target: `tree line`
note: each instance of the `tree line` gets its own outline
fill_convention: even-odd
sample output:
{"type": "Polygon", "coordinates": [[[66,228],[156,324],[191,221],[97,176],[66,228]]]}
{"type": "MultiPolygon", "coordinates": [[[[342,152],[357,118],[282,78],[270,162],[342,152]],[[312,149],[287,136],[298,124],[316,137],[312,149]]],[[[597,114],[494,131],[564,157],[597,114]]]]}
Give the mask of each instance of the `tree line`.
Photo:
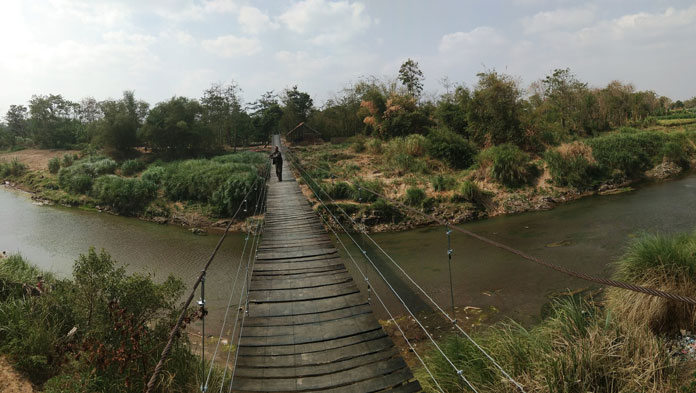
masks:
{"type": "Polygon", "coordinates": [[[433,128],[441,128],[458,134],[482,148],[509,143],[528,151],[536,151],[570,138],[596,135],[600,132],[627,125],[644,126],[654,122],[654,117],[667,114],[670,110],[696,108],[696,98],[675,102],[652,91],[637,91],[632,84],[613,81],[603,88],[590,87],[568,69],[558,69],[524,89],[515,77],[492,70],[479,73],[474,87],[443,82],[446,92],[437,96],[423,97],[424,75],[415,61],[409,59],[400,66],[396,80],[387,81],[371,78],[364,78],[337,93],[319,108],[315,107],[312,97],[295,86],[276,94],[271,90],[252,102],[244,104],[238,84],[214,84],[198,99],[177,96],[151,107],[147,102],[136,99],[133,91],[126,91],[121,98],[100,101],[88,97],[76,103],[54,94],[33,96],[27,105],[11,105],[0,128],[0,149],[15,146],[37,146],[43,148],[66,148],[89,144],[103,148],[112,155],[126,155],[137,145],[178,157],[191,156],[227,145],[235,147],[267,141],[271,133],[288,131],[303,121],[321,132],[325,139],[363,134],[388,138],[413,134],[426,134],[433,128]]]}

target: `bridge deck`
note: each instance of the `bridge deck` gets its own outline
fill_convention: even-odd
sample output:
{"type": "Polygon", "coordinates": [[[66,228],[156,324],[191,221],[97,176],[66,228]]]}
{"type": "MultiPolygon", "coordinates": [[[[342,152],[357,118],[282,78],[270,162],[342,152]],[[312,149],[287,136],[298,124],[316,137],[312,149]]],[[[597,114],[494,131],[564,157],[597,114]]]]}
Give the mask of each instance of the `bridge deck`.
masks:
{"type": "Polygon", "coordinates": [[[323,227],[296,183],[286,160],[283,170],[283,182],[278,182],[273,171],[268,193],[268,202],[263,239],[259,248],[251,280],[249,299],[249,313],[244,322],[233,388],[237,391],[252,392],[306,392],[311,391],[334,392],[420,392],[421,388],[404,361],[373,315],[370,306],[361,294],[323,227]]]}

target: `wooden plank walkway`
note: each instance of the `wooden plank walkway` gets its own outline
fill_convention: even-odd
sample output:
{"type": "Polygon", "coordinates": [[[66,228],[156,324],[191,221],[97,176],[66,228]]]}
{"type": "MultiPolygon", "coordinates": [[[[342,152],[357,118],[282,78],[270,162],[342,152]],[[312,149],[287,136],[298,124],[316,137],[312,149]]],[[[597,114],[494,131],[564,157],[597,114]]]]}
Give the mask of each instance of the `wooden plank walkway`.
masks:
{"type": "MultiPolygon", "coordinates": [[[[240,392],[421,392],[421,387],[372,313],[371,308],[357,287],[325,230],[295,181],[286,158],[284,165],[282,182],[278,182],[272,169],[263,239],[260,245],[251,279],[248,314],[244,322],[233,389],[240,392]]],[[[280,141],[276,135],[274,145],[280,141]]]]}

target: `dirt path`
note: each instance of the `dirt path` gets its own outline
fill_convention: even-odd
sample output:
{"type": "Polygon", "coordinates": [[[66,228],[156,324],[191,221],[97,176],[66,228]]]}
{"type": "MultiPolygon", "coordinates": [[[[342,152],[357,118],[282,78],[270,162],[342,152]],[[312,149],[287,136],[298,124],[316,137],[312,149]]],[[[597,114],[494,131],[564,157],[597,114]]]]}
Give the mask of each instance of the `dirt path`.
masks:
{"type": "Polygon", "coordinates": [[[5,393],[33,393],[34,391],[30,383],[16,372],[4,357],[0,356],[0,392],[5,393]]]}
{"type": "Polygon", "coordinates": [[[49,160],[55,157],[62,158],[65,153],[75,154],[79,152],[76,150],[52,150],[30,149],[26,149],[15,152],[8,152],[0,153],[0,161],[8,161],[12,160],[16,157],[21,162],[29,166],[30,170],[37,170],[42,169],[46,171],[49,160]]]}

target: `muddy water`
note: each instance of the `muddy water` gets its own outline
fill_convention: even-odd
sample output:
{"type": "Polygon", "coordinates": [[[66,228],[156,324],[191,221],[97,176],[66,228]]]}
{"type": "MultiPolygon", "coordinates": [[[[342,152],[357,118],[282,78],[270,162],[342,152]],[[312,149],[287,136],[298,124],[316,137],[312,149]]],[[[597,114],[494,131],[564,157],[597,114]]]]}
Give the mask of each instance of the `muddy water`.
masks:
{"type": "MultiPolygon", "coordinates": [[[[696,175],[685,178],[644,187],[637,191],[617,195],[587,198],[551,210],[490,219],[462,225],[467,229],[522,250],[534,256],[591,274],[607,277],[612,273],[611,262],[621,255],[630,240],[642,232],[672,232],[693,230],[696,226],[696,175]]],[[[0,250],[19,252],[41,268],[69,277],[74,259],[92,246],[106,250],[130,271],[148,272],[163,280],[168,274],[178,275],[188,285],[192,284],[218,239],[218,235],[196,236],[180,228],[70,208],[37,206],[24,194],[0,188],[0,250]]],[[[453,251],[452,268],[455,305],[460,310],[468,306],[482,308],[495,319],[510,317],[527,324],[539,319],[541,308],[554,293],[591,287],[588,283],[556,273],[455,232],[451,238],[453,251]]],[[[443,228],[424,228],[398,233],[376,234],[374,238],[417,282],[449,311],[450,293],[447,259],[447,238],[443,228]]],[[[209,272],[206,288],[210,317],[207,321],[206,332],[218,335],[245,236],[234,232],[229,236],[209,272]]],[[[378,249],[367,246],[368,253],[415,311],[424,311],[429,308],[427,299],[420,297],[378,249]]],[[[400,314],[405,312],[372,270],[368,269],[372,285],[385,299],[391,309],[400,314]]],[[[361,268],[365,267],[361,254],[351,248],[361,268]]],[[[387,314],[375,306],[380,318],[387,314]]],[[[358,275],[347,259],[349,267],[357,279],[358,275]]]]}
{"type": "MultiPolygon", "coordinates": [[[[680,179],[646,186],[636,191],[616,195],[586,198],[551,210],[495,218],[466,224],[462,227],[554,263],[601,277],[610,277],[613,262],[624,252],[631,239],[645,232],[678,232],[696,230],[696,175],[680,179]]],[[[541,307],[556,293],[594,287],[590,283],[555,272],[456,232],[452,232],[452,269],[455,304],[460,310],[468,306],[478,307],[490,314],[493,320],[508,317],[526,324],[539,320],[541,307]]],[[[449,312],[451,306],[447,254],[447,239],[444,228],[419,229],[398,233],[375,234],[373,238],[427,291],[449,312]]],[[[399,275],[379,250],[370,249],[368,254],[382,257],[378,263],[386,267],[386,273],[397,279],[399,275]]],[[[412,296],[403,279],[395,281],[407,296],[412,296]]],[[[416,307],[424,307],[428,302],[422,298],[420,303],[415,300],[416,307]]],[[[375,288],[386,294],[389,289],[379,285],[375,288]]],[[[378,280],[372,273],[370,280],[375,286],[378,280]]],[[[362,259],[358,259],[362,269],[362,259]]]]}

